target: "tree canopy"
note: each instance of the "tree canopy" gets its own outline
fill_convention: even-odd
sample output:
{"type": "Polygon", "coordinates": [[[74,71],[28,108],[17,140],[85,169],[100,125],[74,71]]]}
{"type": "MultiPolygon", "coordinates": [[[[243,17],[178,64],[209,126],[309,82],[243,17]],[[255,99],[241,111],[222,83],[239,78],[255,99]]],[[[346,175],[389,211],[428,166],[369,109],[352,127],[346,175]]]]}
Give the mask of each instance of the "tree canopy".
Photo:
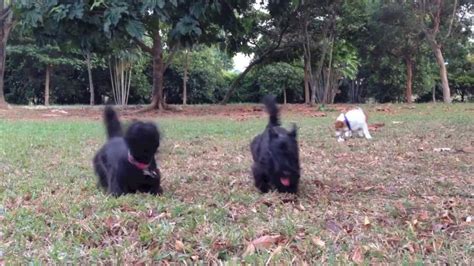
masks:
{"type": "MultiPolygon", "coordinates": [[[[53,84],[59,84],[63,70],[70,68],[70,73],[81,77],[78,87],[69,91],[82,102],[89,93],[89,104],[102,103],[104,97],[111,97],[109,70],[106,63],[110,57],[117,57],[127,51],[140,50],[140,60],[132,66],[130,84],[130,103],[151,103],[151,108],[167,108],[167,103],[212,103],[234,101],[257,101],[262,94],[271,92],[279,96],[282,101],[311,103],[358,102],[371,98],[380,102],[442,99],[447,103],[454,99],[463,100],[472,98],[474,77],[472,22],[474,5],[468,0],[443,1],[439,0],[405,1],[366,0],[362,1],[296,0],[261,1],[249,0],[169,0],[125,1],[121,0],[67,1],[2,1],[0,13],[0,36],[3,41],[0,50],[0,83],[8,85],[0,90],[0,103],[6,94],[8,101],[41,103],[44,92],[35,88],[45,87],[45,79],[29,79],[31,89],[20,85],[21,69],[16,69],[28,61],[36,63],[25,69],[34,70],[53,84]],[[230,58],[239,52],[252,57],[246,69],[239,73],[233,70],[230,58]],[[49,68],[55,65],[63,65],[64,69],[49,68]],[[4,70],[7,76],[3,79],[4,70]]],[[[69,103],[54,96],[57,103],[69,103]]],[[[52,95],[58,93],[53,87],[52,95]]]]}

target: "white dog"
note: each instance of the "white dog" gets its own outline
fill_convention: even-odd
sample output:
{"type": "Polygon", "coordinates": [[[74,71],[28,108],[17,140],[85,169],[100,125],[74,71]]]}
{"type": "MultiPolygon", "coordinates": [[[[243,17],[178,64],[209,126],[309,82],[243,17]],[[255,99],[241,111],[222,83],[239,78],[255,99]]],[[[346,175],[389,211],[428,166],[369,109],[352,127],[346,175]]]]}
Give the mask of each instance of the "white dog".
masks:
{"type": "Polygon", "coordinates": [[[337,118],[335,124],[336,137],[338,142],[343,142],[347,138],[352,137],[352,133],[357,133],[359,137],[365,137],[367,140],[372,138],[369,132],[367,121],[367,116],[361,108],[357,107],[357,108],[350,110],[345,113],[341,113],[337,118]]]}

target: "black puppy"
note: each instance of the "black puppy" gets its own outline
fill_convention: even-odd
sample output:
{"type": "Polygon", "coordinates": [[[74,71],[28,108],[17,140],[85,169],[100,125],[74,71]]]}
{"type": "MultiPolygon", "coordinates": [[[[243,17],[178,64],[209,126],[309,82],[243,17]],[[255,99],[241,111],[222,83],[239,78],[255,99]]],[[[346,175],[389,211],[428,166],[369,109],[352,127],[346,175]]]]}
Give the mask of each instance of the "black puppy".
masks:
{"type": "Polygon", "coordinates": [[[146,192],[154,194],[158,194],[162,193],[162,189],[160,185],[160,180],[161,176],[154,157],[160,144],[160,134],[157,128],[153,123],[137,122],[132,123],[123,137],[122,127],[117,115],[112,107],[106,106],[104,113],[104,121],[107,133],[108,140],[104,146],[98,151],[93,160],[94,169],[98,177],[98,185],[102,187],[106,192],[114,196],[122,195],[127,193],[146,192]]]}
{"type": "Polygon", "coordinates": [[[276,102],[275,97],[271,96],[267,96],[262,99],[270,118],[268,124],[264,132],[254,138],[251,144],[251,151],[254,162],[252,168],[253,175],[255,180],[255,186],[264,193],[268,192],[271,187],[275,188],[280,192],[296,193],[298,189],[298,185],[300,176],[299,153],[298,149],[296,125],[293,125],[293,130],[289,131],[280,126],[279,115],[279,111],[276,102]]]}

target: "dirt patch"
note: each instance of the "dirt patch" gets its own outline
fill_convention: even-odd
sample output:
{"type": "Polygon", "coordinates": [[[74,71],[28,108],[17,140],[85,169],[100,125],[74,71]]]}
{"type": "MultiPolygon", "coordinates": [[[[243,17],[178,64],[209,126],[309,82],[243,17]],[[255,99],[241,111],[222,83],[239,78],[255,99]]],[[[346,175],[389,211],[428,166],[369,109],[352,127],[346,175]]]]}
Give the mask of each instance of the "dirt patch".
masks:
{"type": "MultiPolygon", "coordinates": [[[[215,116],[228,117],[239,121],[264,115],[264,107],[259,104],[236,104],[234,105],[200,105],[178,106],[172,106],[174,111],[157,111],[139,112],[144,106],[137,106],[117,107],[120,114],[124,119],[153,119],[157,117],[188,116],[215,116]]],[[[49,107],[37,106],[33,107],[21,106],[9,106],[8,108],[0,109],[0,119],[17,120],[70,120],[100,120],[102,117],[103,106],[96,106],[92,107],[86,106],[59,106],[49,107]]],[[[317,107],[312,107],[302,104],[289,104],[281,107],[283,113],[297,114],[305,116],[318,117],[323,117],[327,115],[326,112],[319,111],[317,107]]]]}

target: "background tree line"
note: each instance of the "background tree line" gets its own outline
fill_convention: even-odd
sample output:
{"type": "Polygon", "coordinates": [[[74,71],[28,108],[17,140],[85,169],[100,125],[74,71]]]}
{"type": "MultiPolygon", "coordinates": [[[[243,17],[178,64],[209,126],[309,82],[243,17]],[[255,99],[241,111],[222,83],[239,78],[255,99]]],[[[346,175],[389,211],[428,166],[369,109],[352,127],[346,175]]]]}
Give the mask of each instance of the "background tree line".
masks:
{"type": "Polygon", "coordinates": [[[166,108],[167,103],[183,104],[242,102],[258,102],[263,94],[274,93],[283,102],[327,103],[340,102],[363,102],[371,98],[379,102],[403,101],[407,102],[439,100],[450,102],[454,96],[459,100],[468,100],[474,93],[474,47],[472,31],[473,5],[469,0],[363,0],[359,1],[331,0],[276,0],[262,1],[240,0],[189,1],[185,0],[131,1],[63,1],[47,0],[40,3],[36,1],[0,1],[0,103],[8,102],[18,104],[101,104],[105,96],[119,104],[151,103],[150,108],[166,108]],[[232,58],[237,52],[252,56],[249,66],[239,74],[233,71],[232,58]]]}

